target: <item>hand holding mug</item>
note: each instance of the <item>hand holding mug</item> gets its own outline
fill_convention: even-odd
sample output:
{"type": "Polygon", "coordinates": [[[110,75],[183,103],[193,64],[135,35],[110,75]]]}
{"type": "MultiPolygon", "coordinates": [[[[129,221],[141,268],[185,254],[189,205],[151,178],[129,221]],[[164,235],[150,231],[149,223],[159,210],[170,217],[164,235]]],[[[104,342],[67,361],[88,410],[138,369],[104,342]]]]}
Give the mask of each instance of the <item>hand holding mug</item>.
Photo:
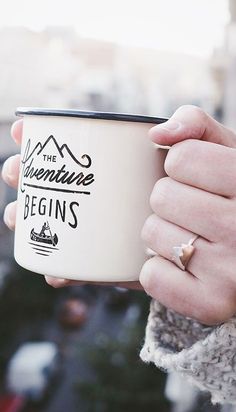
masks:
{"type": "MultiPolygon", "coordinates": [[[[140,276],[140,282],[147,293],[165,305],[185,315],[207,324],[221,323],[236,313],[236,256],[235,251],[236,237],[236,137],[234,133],[217,122],[200,109],[190,106],[179,108],[168,122],[154,127],[150,132],[151,139],[156,143],[166,146],[172,146],[167,155],[165,165],[167,176],[158,180],[152,192],[150,202],[153,213],[145,222],[142,234],[145,244],[157,254],[153,257],[147,260],[142,269],[140,276]],[[184,271],[173,262],[173,248],[189,242],[189,240],[198,236],[193,245],[195,250],[184,271]]],[[[3,170],[3,176],[6,182],[15,188],[17,184],[20,159],[16,156],[7,160],[3,170]]],[[[15,218],[15,204],[11,204],[6,207],[5,221],[10,228],[14,230],[15,218]]],[[[12,132],[13,138],[19,143],[21,139],[22,129],[22,120],[13,125],[12,132]]],[[[48,282],[54,286],[63,286],[73,281],[52,278],[48,282]]]]}
{"type": "Polygon", "coordinates": [[[146,262],[141,270],[140,281],[147,293],[168,307],[173,309],[182,314],[208,324],[217,324],[233,316],[236,311],[236,256],[235,252],[236,238],[236,136],[233,132],[217,122],[200,109],[192,106],[182,106],[167,123],[154,127],[150,132],[150,137],[154,142],[172,146],[168,153],[165,163],[165,169],[167,176],[157,182],[152,192],[150,201],[153,213],[146,221],[142,232],[142,236],[147,245],[158,254],[146,262]],[[195,250],[184,272],[173,262],[174,248],[187,243],[198,236],[193,245],[195,250]]]}

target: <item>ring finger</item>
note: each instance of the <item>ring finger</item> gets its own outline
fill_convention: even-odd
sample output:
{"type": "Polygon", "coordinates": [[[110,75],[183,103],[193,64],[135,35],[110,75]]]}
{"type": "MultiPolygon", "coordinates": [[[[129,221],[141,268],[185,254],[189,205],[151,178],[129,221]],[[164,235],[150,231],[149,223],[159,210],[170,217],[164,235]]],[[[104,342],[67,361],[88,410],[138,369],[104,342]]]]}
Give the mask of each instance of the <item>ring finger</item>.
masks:
{"type": "MultiPolygon", "coordinates": [[[[174,249],[173,248],[177,246],[181,246],[182,244],[186,244],[192,239],[196,237],[196,234],[163,219],[154,214],[153,214],[145,222],[142,232],[142,237],[147,246],[159,255],[173,262],[174,249]]],[[[195,247],[193,255],[188,263],[187,268],[188,271],[198,278],[206,278],[208,272],[209,262],[209,258],[212,254],[212,249],[214,244],[202,238],[197,238],[194,242],[194,247],[195,247]]]]}

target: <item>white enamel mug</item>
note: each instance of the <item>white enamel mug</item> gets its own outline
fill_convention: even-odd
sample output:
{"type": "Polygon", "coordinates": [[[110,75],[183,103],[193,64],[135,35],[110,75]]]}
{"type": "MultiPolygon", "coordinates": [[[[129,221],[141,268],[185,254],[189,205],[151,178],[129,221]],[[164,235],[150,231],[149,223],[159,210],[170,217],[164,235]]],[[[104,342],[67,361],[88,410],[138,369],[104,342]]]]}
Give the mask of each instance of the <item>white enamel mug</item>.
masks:
{"type": "Polygon", "coordinates": [[[143,224],[151,212],[149,198],[155,182],[164,176],[164,160],[166,151],[153,144],[148,137],[148,131],[154,124],[163,123],[164,119],[144,116],[113,113],[93,112],[31,108],[19,108],[15,114],[24,117],[17,213],[15,236],[15,259],[23,267],[40,274],[76,280],[113,282],[138,280],[140,271],[147,257],[140,235],[143,224]]]}

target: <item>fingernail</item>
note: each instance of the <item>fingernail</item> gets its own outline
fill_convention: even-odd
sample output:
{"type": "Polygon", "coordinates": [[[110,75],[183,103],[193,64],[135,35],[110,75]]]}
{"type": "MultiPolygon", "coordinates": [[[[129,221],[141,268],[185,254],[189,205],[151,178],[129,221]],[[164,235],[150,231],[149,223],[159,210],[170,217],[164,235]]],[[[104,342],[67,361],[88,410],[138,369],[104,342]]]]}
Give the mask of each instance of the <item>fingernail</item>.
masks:
{"type": "Polygon", "coordinates": [[[177,131],[182,125],[179,121],[172,119],[171,119],[166,122],[162,123],[161,124],[154,127],[154,129],[158,130],[159,129],[164,129],[168,131],[177,131]]]}
{"type": "Polygon", "coordinates": [[[14,229],[15,225],[16,211],[13,203],[11,203],[7,205],[5,209],[3,219],[6,225],[12,230],[14,229]]]}

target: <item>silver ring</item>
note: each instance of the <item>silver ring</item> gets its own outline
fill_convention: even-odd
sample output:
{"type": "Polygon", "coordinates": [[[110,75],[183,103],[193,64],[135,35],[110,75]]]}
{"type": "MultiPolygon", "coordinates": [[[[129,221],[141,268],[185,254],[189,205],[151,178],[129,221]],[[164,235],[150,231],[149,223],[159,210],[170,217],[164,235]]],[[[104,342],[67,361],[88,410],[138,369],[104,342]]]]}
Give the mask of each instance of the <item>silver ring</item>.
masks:
{"type": "Polygon", "coordinates": [[[173,255],[172,260],[180,269],[185,270],[186,270],[187,265],[191,258],[193,254],[195,249],[193,245],[194,241],[200,236],[196,235],[193,239],[192,237],[187,244],[181,244],[181,246],[174,246],[173,249],[173,255]]]}

